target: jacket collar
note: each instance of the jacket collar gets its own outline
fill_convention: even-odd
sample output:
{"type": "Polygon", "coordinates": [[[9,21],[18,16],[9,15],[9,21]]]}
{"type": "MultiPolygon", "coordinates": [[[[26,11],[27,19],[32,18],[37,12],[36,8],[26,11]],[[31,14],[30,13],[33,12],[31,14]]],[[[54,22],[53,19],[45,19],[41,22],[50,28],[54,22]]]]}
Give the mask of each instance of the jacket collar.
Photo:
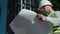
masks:
{"type": "Polygon", "coordinates": [[[51,11],[49,15],[48,13],[48,16],[49,18],[52,13],[53,12],[55,11],[51,11]]]}

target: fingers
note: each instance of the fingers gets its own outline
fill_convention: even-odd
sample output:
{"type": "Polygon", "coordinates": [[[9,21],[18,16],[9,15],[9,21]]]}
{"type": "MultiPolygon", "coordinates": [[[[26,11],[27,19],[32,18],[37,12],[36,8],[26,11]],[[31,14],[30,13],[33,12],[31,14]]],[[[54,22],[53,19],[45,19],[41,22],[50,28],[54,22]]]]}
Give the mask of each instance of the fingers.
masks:
{"type": "Polygon", "coordinates": [[[37,14],[37,18],[41,18],[42,16],[42,14],[37,14]]]}
{"type": "Polygon", "coordinates": [[[37,18],[42,21],[46,21],[46,17],[44,15],[40,14],[39,15],[38,13],[37,18]]]}
{"type": "Polygon", "coordinates": [[[44,15],[42,18],[43,21],[47,21],[47,19],[44,15]]]}

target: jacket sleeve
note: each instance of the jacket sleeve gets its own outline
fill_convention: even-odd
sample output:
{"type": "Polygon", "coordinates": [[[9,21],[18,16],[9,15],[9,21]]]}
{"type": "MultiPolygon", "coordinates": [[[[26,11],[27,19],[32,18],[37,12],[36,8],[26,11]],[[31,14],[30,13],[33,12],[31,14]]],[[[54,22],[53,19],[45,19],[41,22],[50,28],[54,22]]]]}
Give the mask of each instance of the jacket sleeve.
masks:
{"type": "Polygon", "coordinates": [[[60,18],[55,18],[47,17],[47,21],[51,22],[53,25],[53,26],[57,26],[60,25],[60,18]]]}
{"type": "Polygon", "coordinates": [[[56,18],[47,17],[47,21],[49,21],[54,25],[52,26],[56,26],[60,25],[60,11],[56,11],[55,14],[56,14],[56,18]]]}

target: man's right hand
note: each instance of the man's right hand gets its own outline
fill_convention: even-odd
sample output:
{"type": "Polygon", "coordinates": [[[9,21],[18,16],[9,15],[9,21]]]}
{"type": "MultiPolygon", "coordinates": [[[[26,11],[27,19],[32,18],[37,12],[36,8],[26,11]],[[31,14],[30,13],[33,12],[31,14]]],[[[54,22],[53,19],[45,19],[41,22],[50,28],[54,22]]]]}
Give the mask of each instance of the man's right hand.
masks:
{"type": "Polygon", "coordinates": [[[37,14],[37,17],[39,20],[46,21],[47,19],[44,15],[40,14],[37,14]]]}

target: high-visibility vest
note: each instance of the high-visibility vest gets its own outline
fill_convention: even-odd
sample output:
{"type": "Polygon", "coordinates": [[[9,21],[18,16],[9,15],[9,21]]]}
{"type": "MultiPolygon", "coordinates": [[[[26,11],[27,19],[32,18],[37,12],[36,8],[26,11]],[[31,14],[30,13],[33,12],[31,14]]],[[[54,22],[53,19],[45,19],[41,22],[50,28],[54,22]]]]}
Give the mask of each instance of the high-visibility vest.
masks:
{"type": "MultiPolygon", "coordinates": [[[[60,33],[60,26],[55,26],[51,25],[51,27],[53,31],[53,33],[51,34],[56,34],[60,33]]],[[[52,12],[50,16],[51,18],[55,18],[56,17],[55,12],[52,12]]]]}

